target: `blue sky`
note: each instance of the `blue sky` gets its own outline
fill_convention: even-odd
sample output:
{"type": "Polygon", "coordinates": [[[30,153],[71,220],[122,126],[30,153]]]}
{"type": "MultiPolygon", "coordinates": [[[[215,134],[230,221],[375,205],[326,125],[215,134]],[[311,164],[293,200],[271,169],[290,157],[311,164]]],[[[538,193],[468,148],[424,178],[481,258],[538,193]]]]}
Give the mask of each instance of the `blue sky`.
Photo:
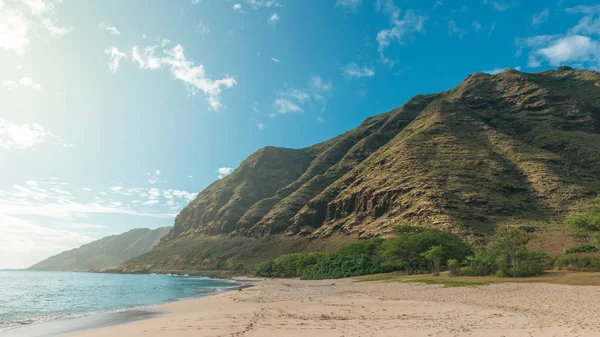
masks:
{"type": "Polygon", "coordinates": [[[214,0],[148,1],[0,0],[0,217],[0,268],[22,268],[56,253],[108,235],[136,228],[172,225],[175,214],[204,187],[232,171],[248,155],[265,145],[299,148],[323,141],[358,125],[363,119],[395,108],[414,95],[448,90],[476,71],[498,72],[507,67],[536,72],[562,65],[595,70],[600,66],[600,7],[589,1],[474,0],[469,2],[425,0],[416,1],[326,0],[214,0]]]}

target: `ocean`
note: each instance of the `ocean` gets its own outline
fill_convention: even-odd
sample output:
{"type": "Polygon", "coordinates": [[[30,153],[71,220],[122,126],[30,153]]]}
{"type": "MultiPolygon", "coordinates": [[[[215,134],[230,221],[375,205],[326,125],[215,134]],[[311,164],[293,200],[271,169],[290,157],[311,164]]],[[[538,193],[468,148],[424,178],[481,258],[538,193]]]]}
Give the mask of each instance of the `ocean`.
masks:
{"type": "Polygon", "coordinates": [[[236,281],[189,276],[108,274],[40,271],[22,271],[0,270],[0,336],[9,335],[18,335],[13,331],[18,331],[20,327],[32,325],[36,323],[70,319],[80,317],[103,316],[106,321],[110,315],[117,315],[122,319],[127,316],[129,320],[144,318],[143,313],[150,313],[139,309],[147,306],[209,295],[225,291],[241,285],[236,281]]]}

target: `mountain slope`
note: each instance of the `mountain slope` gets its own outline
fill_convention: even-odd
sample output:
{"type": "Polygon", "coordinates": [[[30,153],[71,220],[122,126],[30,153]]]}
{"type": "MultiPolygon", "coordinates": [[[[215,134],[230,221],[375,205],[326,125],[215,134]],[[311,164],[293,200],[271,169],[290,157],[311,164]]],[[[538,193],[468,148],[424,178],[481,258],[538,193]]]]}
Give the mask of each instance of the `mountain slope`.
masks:
{"type": "Polygon", "coordinates": [[[163,227],[152,230],[148,229],[133,229],[123,234],[105,237],[101,239],[82,246],[78,248],[63,252],[38,263],[28,268],[34,270],[84,271],[118,266],[125,261],[134,258],[151,250],[171,229],[171,227],[163,227]]]}
{"type": "MultiPolygon", "coordinates": [[[[387,235],[397,224],[415,224],[448,228],[465,235],[476,236],[490,234],[498,223],[556,218],[564,215],[583,200],[600,193],[600,74],[592,71],[580,71],[561,66],[558,70],[531,74],[508,70],[496,75],[474,74],[453,89],[438,94],[416,96],[397,109],[365,120],[360,126],[328,141],[300,150],[265,148],[252,155],[232,174],[207,188],[179,214],[172,231],[156,249],[178,241],[211,235],[252,237],[262,239],[278,234],[320,240],[342,233],[357,238],[387,235]]],[[[168,249],[162,249],[163,254],[155,254],[153,259],[140,258],[144,263],[165,265],[168,249]]],[[[184,256],[169,256],[180,268],[190,262],[184,256]]]]}

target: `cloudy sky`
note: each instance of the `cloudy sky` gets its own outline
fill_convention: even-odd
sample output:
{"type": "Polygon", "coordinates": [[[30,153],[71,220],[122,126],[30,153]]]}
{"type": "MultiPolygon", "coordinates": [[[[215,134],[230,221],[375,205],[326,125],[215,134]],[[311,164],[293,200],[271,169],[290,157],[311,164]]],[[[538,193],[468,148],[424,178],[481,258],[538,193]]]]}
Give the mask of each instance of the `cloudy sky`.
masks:
{"type": "Polygon", "coordinates": [[[209,184],[231,173],[245,157],[264,145],[299,148],[320,142],[358,125],[364,118],[396,108],[413,95],[447,90],[477,71],[496,73],[507,67],[536,72],[562,65],[591,69],[600,68],[600,6],[588,1],[473,0],[468,2],[444,0],[153,0],[0,0],[0,268],[21,268],[66,249],[133,228],[172,225],[175,214],[209,184]]]}

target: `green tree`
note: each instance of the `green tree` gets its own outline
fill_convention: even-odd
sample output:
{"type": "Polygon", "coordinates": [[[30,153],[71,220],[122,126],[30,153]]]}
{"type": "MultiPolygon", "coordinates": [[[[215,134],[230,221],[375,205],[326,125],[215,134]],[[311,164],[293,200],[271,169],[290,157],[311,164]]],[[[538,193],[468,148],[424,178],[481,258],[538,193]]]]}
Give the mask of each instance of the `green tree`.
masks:
{"type": "Polygon", "coordinates": [[[382,243],[382,254],[386,259],[386,263],[396,269],[401,269],[406,270],[409,274],[413,274],[422,269],[427,269],[429,265],[428,260],[421,255],[426,252],[434,246],[440,246],[444,247],[444,253],[439,261],[445,261],[451,258],[462,260],[471,252],[470,247],[456,235],[436,229],[431,229],[416,227],[412,230],[402,226],[402,234],[390,239],[386,240],[382,243]]]}
{"type": "MultiPolygon", "coordinates": [[[[501,276],[514,277],[522,277],[539,275],[543,273],[544,269],[548,267],[549,256],[545,253],[529,251],[526,246],[532,237],[529,234],[519,228],[506,226],[498,229],[488,247],[487,251],[480,254],[482,261],[492,261],[496,263],[488,266],[493,269],[498,270],[501,276]]],[[[478,262],[477,259],[473,262],[478,262]]]]}
{"type": "Polygon", "coordinates": [[[527,233],[520,229],[515,227],[500,227],[495,234],[489,248],[492,254],[493,254],[500,258],[504,258],[509,265],[514,269],[519,270],[520,257],[526,250],[526,246],[531,238],[527,233]]]}
{"type": "Polygon", "coordinates": [[[440,270],[440,266],[441,262],[447,255],[446,248],[441,245],[436,245],[438,246],[433,246],[425,252],[420,255],[427,260],[431,261],[432,265],[433,273],[435,276],[439,276],[440,270]]]}
{"type": "Polygon", "coordinates": [[[565,222],[572,230],[571,236],[582,240],[587,243],[592,243],[592,237],[599,245],[600,231],[600,195],[595,200],[596,204],[588,208],[582,215],[568,218],[565,222]]]}

